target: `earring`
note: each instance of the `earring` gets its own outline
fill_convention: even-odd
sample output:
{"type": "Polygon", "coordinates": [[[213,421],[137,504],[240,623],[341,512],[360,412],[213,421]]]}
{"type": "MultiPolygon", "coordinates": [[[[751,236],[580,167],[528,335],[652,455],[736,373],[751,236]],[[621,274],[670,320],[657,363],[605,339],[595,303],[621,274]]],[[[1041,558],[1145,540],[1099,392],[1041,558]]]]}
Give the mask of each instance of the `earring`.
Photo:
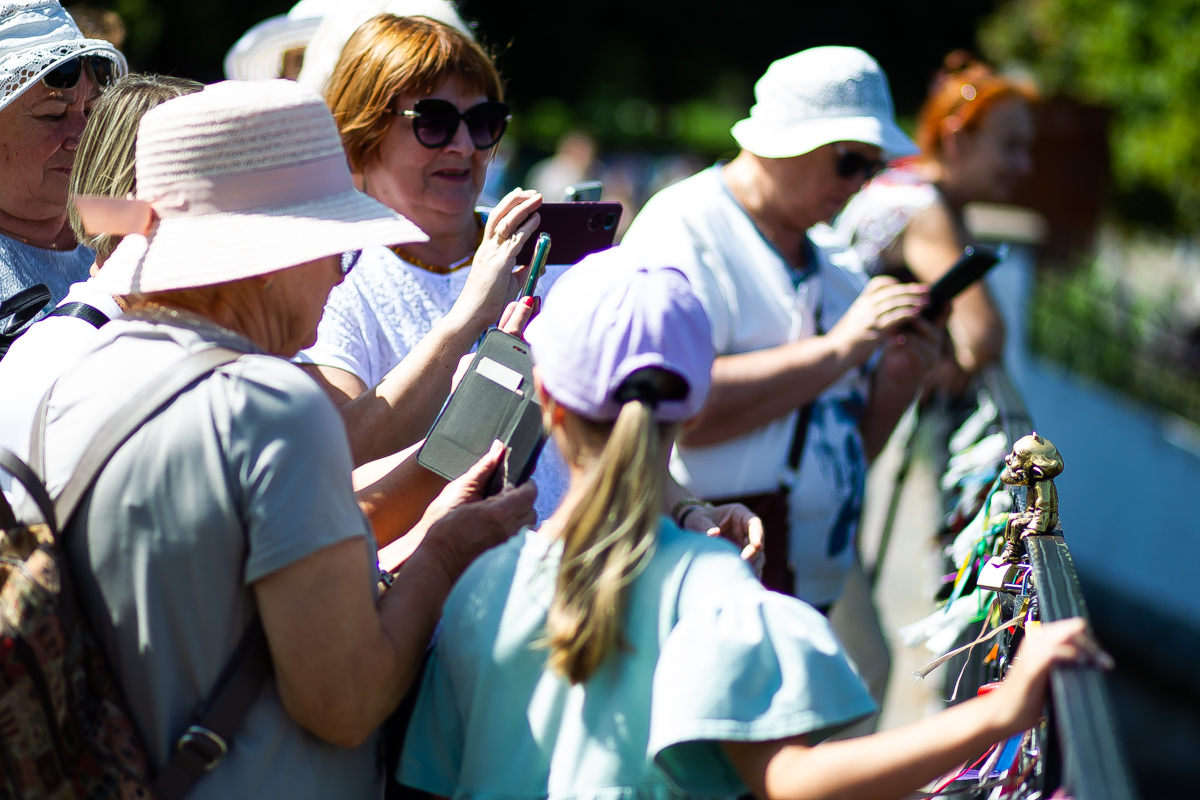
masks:
{"type": "Polygon", "coordinates": [[[272,289],[273,283],[274,278],[272,277],[266,280],[263,284],[263,290],[268,291],[272,289]]]}

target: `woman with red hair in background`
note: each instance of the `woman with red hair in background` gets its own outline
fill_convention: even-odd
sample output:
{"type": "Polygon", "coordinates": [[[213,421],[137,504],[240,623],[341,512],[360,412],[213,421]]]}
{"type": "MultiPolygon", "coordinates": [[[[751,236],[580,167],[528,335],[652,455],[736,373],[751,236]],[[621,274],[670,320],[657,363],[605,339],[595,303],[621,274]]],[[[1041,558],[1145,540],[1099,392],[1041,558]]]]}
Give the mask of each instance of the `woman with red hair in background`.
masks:
{"type": "MultiPolygon", "coordinates": [[[[972,240],[963,219],[963,206],[972,201],[1006,202],[1033,167],[1029,150],[1034,132],[1030,104],[1035,98],[1031,88],[1005,77],[960,50],[948,55],[920,113],[917,141],[922,153],[895,161],[851,200],[837,223],[872,274],[892,274],[904,281],[933,281],[945,273],[972,240]]],[[[965,375],[975,372],[1002,354],[1004,325],[982,282],[959,294],[947,323],[953,345],[953,359],[948,359],[937,383],[943,387],[962,391],[965,375]]]]}

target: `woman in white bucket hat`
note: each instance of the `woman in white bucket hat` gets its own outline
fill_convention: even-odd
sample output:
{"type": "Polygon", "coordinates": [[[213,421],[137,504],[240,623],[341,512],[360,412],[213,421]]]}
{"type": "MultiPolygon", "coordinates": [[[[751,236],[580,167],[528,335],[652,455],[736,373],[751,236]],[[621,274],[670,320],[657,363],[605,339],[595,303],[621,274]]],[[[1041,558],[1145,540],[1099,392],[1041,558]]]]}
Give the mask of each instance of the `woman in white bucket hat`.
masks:
{"type": "Polygon", "coordinates": [[[77,147],[92,103],[102,91],[127,71],[125,58],[109,42],[86,38],[58,2],[51,0],[18,2],[0,2],[0,303],[43,283],[50,295],[40,294],[47,310],[64,297],[70,284],[86,279],[94,255],[91,250],[78,244],[67,220],[68,183],[77,147]]]}
{"type": "MultiPolygon", "coordinates": [[[[350,453],[338,412],[315,384],[285,359],[312,342],[327,294],[343,277],[340,253],[371,244],[419,241],[424,235],[407,220],[353,189],[335,124],[321,99],[288,81],[225,82],[156,107],[141,120],[137,144],[137,200],[79,201],[87,229],[126,235],[98,276],[107,291],[131,298],[133,312],[104,326],[98,345],[58,379],[45,408],[43,468],[51,492],[58,494],[79,463],[83,447],[117,410],[190,355],[220,346],[245,354],[192,383],[127,439],[101,473],[71,525],[66,556],[76,578],[82,608],[109,655],[156,770],[175,749],[249,623],[261,619],[275,673],[256,697],[223,759],[200,778],[189,798],[267,797],[378,797],[375,732],[408,688],[452,582],[476,553],[503,539],[530,518],[531,486],[458,508],[450,519],[431,524],[411,570],[377,603],[375,540],[350,487],[350,453]]],[[[439,508],[462,504],[500,457],[495,451],[443,496],[439,508]]]]}

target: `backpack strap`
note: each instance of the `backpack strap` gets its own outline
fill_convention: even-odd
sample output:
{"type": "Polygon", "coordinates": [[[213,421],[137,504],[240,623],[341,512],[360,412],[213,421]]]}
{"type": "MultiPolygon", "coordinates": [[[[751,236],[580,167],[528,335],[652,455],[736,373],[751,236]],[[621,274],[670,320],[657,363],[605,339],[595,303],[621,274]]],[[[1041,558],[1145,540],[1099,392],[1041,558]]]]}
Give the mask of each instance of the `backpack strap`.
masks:
{"type": "Polygon", "coordinates": [[[108,316],[95,307],[83,302],[73,302],[62,304],[54,309],[47,317],[64,317],[77,318],[87,322],[97,329],[101,328],[111,320],[108,316]]]}
{"type": "MultiPolygon", "coordinates": [[[[45,523],[57,538],[57,527],[53,504],[43,484],[29,466],[11,451],[0,446],[0,466],[11,475],[22,485],[38,507],[45,523]]],[[[0,494],[0,528],[16,524],[17,520],[6,500],[0,494]]]]}
{"type": "MultiPolygon", "coordinates": [[[[182,800],[201,777],[215,768],[228,751],[229,745],[272,670],[269,650],[260,619],[256,616],[242,637],[206,700],[193,712],[194,722],[181,737],[155,782],[156,792],[162,800],[182,800]]],[[[194,383],[214,370],[241,357],[243,353],[223,347],[209,347],[187,357],[168,370],[150,390],[136,396],[119,409],[93,438],[70,479],[55,501],[54,510],[64,531],[104,467],[119,448],[148,420],[194,383]]],[[[51,390],[42,400],[36,415],[31,442],[31,458],[44,474],[44,433],[51,390]]]]}

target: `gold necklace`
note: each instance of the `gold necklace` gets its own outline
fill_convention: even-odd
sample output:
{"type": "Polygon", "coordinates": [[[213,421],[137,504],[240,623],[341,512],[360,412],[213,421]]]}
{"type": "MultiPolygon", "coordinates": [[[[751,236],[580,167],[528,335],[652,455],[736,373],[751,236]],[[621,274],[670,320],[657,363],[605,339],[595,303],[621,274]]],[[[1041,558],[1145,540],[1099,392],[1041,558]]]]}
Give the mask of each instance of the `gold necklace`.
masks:
{"type": "Polygon", "coordinates": [[[425,261],[411,254],[400,246],[396,245],[389,248],[393,253],[406,262],[429,272],[440,275],[447,275],[464,268],[472,265],[475,252],[482,243],[484,230],[482,215],[476,212],[475,217],[478,228],[477,237],[474,249],[468,256],[447,266],[436,265],[425,261]]]}

